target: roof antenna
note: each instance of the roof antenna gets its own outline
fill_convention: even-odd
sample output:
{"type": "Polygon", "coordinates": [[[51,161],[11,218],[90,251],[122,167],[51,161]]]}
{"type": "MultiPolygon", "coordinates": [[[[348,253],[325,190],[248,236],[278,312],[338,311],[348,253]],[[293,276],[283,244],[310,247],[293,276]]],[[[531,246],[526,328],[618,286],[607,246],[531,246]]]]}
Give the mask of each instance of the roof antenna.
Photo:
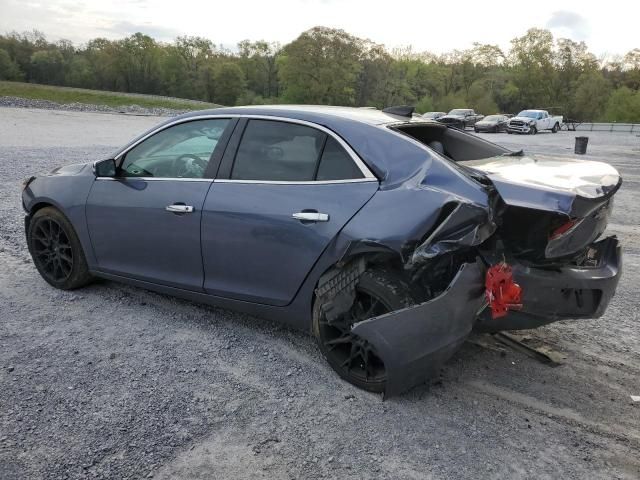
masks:
{"type": "Polygon", "coordinates": [[[382,112],[389,114],[411,118],[415,110],[415,106],[402,105],[400,106],[394,106],[388,107],[383,109],[382,112]]]}

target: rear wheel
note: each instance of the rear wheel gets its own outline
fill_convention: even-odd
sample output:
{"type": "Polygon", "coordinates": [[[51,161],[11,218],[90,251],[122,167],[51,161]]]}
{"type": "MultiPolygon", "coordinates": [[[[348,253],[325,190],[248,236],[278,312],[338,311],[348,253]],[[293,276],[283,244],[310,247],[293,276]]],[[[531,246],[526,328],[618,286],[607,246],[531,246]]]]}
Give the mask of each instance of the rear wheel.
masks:
{"type": "Polygon", "coordinates": [[[91,279],[84,254],[79,240],[69,220],[58,210],[52,207],[45,207],[35,213],[29,224],[27,236],[29,250],[32,256],[35,266],[45,281],[57,288],[66,290],[78,288],[87,284],[91,279]]]}
{"type": "Polygon", "coordinates": [[[557,133],[559,131],[560,127],[558,123],[555,123],[551,131],[553,132],[551,133],[557,133]]]}
{"type": "Polygon", "coordinates": [[[374,392],[384,392],[386,381],[386,373],[384,364],[370,343],[351,332],[351,328],[355,323],[412,305],[416,303],[409,293],[408,286],[388,272],[375,269],[363,273],[357,286],[355,300],[349,311],[329,323],[324,315],[321,299],[316,299],[313,314],[313,330],[321,352],[330,365],[343,379],[360,388],[374,392]]]}

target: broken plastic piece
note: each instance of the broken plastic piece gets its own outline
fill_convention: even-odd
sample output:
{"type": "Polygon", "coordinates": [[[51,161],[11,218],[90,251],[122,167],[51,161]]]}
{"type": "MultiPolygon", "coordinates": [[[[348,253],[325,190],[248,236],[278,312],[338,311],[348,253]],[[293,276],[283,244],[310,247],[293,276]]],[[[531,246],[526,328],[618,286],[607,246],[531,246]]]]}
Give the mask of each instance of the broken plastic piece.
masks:
{"type": "Polygon", "coordinates": [[[487,270],[485,278],[486,296],[487,301],[491,309],[492,317],[494,319],[506,316],[510,309],[522,309],[521,296],[521,287],[513,281],[513,276],[511,267],[504,262],[502,262],[491,267],[487,270]]]}

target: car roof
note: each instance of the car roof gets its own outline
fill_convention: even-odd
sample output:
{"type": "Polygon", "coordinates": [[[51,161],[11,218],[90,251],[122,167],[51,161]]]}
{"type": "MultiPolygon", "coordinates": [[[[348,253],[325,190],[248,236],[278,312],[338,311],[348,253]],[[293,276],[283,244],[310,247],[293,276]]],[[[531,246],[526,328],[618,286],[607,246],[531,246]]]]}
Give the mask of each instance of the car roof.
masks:
{"type": "Polygon", "coordinates": [[[209,114],[222,115],[226,114],[235,115],[263,115],[311,121],[317,123],[325,122],[338,123],[345,120],[359,122],[371,125],[382,125],[402,122],[413,121],[413,119],[397,115],[390,114],[374,108],[364,108],[333,106],[309,105],[266,105],[262,106],[251,106],[225,107],[208,110],[189,112],[181,117],[199,116],[209,114]]]}

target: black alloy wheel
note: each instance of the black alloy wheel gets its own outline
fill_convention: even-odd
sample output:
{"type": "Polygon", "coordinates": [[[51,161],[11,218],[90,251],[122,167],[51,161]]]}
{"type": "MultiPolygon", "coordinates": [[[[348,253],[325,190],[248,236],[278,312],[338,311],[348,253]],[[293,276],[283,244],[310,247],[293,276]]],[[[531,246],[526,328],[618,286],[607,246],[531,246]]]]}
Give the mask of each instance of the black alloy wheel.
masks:
{"type": "Polygon", "coordinates": [[[36,212],[30,221],[28,232],[28,245],[35,265],[44,280],[56,288],[65,289],[72,289],[80,287],[88,283],[91,279],[83,252],[78,238],[71,224],[61,212],[52,207],[46,207],[36,212]]]}
{"type": "Polygon", "coordinates": [[[38,222],[32,233],[34,258],[42,268],[46,275],[55,282],[64,282],[71,274],[73,267],[73,253],[70,241],[63,229],[57,221],[51,218],[48,218],[38,222]]]}
{"type": "Polygon", "coordinates": [[[328,321],[317,301],[314,307],[314,331],[320,350],[332,368],[346,381],[366,390],[374,392],[384,392],[386,380],[386,370],[383,362],[369,342],[352,333],[351,328],[355,323],[415,304],[409,294],[406,286],[385,272],[367,271],[363,275],[356,289],[355,299],[350,309],[335,320],[328,321]]]}

